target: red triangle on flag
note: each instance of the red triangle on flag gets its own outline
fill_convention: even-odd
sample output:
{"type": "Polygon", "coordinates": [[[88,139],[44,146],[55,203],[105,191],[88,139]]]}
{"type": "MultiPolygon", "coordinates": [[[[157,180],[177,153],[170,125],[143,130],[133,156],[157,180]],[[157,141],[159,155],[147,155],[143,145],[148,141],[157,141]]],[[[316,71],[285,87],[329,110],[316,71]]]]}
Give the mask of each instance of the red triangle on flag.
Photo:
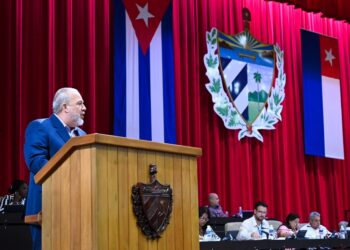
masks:
{"type": "Polygon", "coordinates": [[[146,54],[149,47],[151,41],[160,23],[168,7],[170,0],[124,0],[124,5],[128,15],[131,21],[140,45],[143,53],[146,54]]]}

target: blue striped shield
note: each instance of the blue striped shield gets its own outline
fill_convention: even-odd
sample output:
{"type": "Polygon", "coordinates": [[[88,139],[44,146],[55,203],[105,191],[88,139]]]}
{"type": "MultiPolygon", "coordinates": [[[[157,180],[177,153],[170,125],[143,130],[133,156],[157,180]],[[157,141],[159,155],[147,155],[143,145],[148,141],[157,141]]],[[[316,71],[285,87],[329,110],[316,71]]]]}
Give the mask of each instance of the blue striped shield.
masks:
{"type": "Polygon", "coordinates": [[[242,118],[246,123],[247,127],[250,127],[258,117],[265,107],[269,98],[274,79],[274,75],[275,55],[274,46],[269,44],[264,44],[256,40],[247,30],[238,34],[232,36],[218,31],[217,41],[218,43],[219,69],[224,89],[230,101],[242,118]]]}

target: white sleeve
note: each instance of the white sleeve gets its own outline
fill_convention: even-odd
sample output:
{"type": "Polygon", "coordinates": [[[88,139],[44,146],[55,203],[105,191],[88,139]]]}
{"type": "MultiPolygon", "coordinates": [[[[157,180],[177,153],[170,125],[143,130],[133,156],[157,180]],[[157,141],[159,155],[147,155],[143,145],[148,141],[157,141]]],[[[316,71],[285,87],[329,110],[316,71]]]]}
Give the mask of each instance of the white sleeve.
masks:
{"type": "Polygon", "coordinates": [[[251,238],[251,233],[249,233],[249,229],[247,223],[243,222],[240,227],[239,230],[238,234],[236,238],[238,240],[250,240],[251,238]]]}
{"type": "Polygon", "coordinates": [[[316,236],[312,230],[306,229],[306,232],[304,237],[308,239],[312,239],[316,238],[316,236]]]}
{"type": "Polygon", "coordinates": [[[323,235],[325,236],[329,234],[331,234],[331,233],[326,227],[322,226],[324,231],[323,235]]]}

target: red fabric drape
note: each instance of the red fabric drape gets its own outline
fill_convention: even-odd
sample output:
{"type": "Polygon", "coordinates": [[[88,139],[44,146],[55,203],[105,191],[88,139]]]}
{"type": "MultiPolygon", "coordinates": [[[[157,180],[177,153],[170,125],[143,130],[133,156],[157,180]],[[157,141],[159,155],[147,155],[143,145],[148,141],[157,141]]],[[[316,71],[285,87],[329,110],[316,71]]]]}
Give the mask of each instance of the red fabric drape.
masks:
{"type": "MultiPolygon", "coordinates": [[[[177,111],[177,138],[179,144],[203,147],[203,155],[199,161],[199,204],[205,204],[208,192],[217,192],[220,196],[222,205],[233,214],[241,205],[245,209],[251,209],[255,201],[262,199],[269,203],[269,216],[283,219],[290,210],[300,213],[304,221],[311,210],[321,211],[324,225],[334,228],[339,220],[343,218],[343,210],[350,208],[350,201],[347,186],[350,180],[349,162],[350,156],[348,128],[350,124],[349,108],[350,92],[349,88],[350,76],[346,69],[350,68],[350,29],[348,24],[305,12],[288,5],[260,0],[233,0],[201,1],[173,0],[173,16],[174,26],[176,107],[177,111]],[[252,139],[237,140],[237,132],[225,129],[221,120],[214,112],[210,94],[205,89],[206,79],[203,57],[206,52],[205,32],[215,27],[224,32],[233,34],[242,31],[241,7],[248,7],[252,13],[251,31],[256,38],[266,43],[278,43],[285,52],[285,71],[287,75],[286,98],[284,102],[283,121],[276,126],[276,130],[263,132],[264,144],[252,139]],[[303,155],[303,128],[300,27],[338,38],[341,68],[341,82],[345,152],[345,161],[318,158],[303,155]]],[[[89,132],[112,133],[112,91],[113,87],[112,66],[112,33],[111,24],[113,7],[111,0],[38,0],[24,1],[0,0],[0,33],[4,34],[0,40],[0,77],[1,87],[0,98],[5,114],[0,124],[1,147],[0,152],[3,163],[0,167],[0,193],[4,193],[14,177],[28,178],[22,154],[25,127],[29,121],[35,118],[49,116],[52,96],[56,89],[65,85],[77,87],[83,94],[88,109],[84,129],[89,132]]]]}
{"type": "Polygon", "coordinates": [[[272,1],[291,4],[295,5],[295,7],[300,8],[301,8],[306,11],[314,12],[318,13],[321,12],[323,16],[337,19],[338,20],[346,20],[349,24],[350,22],[350,1],[346,0],[337,0],[333,1],[325,0],[265,0],[268,1],[272,1]]]}
{"type": "Polygon", "coordinates": [[[73,86],[80,90],[85,100],[88,112],[86,118],[84,128],[90,132],[110,133],[112,128],[112,110],[111,57],[111,18],[112,8],[109,0],[41,0],[21,1],[6,0],[0,2],[0,50],[0,77],[1,87],[0,98],[4,113],[0,126],[0,158],[2,162],[0,169],[0,194],[4,194],[14,178],[28,179],[28,172],[23,159],[23,148],[25,128],[30,120],[42,117],[47,117],[52,111],[51,105],[54,92],[59,88],[65,86],[73,86]]]}
{"type": "Polygon", "coordinates": [[[350,28],[348,24],[331,19],[321,18],[319,14],[307,13],[288,5],[271,2],[248,0],[236,1],[223,0],[219,1],[174,1],[174,27],[175,61],[178,143],[203,147],[203,155],[199,162],[199,204],[206,204],[208,192],[218,192],[224,208],[233,213],[241,206],[245,209],[252,209],[254,201],[263,200],[269,204],[269,216],[283,219],[290,211],[299,212],[305,222],[309,212],[314,210],[322,212],[322,223],[334,229],[338,221],[344,218],[344,209],[350,208],[350,201],[347,185],[350,180],[349,162],[350,158],[349,143],[349,94],[350,75],[348,69],[350,65],[349,59],[350,47],[350,28]],[[259,40],[269,43],[278,43],[285,53],[285,72],[287,76],[286,95],[282,116],[283,121],[276,126],[276,131],[263,131],[264,143],[246,138],[241,141],[237,139],[238,131],[230,131],[225,128],[221,119],[214,113],[211,97],[204,86],[208,82],[202,57],[206,52],[205,32],[215,27],[226,33],[233,34],[243,31],[241,9],[246,6],[252,13],[251,32],[259,40]],[[341,81],[345,150],[345,161],[305,156],[303,152],[303,113],[300,28],[310,30],[338,38],[339,42],[341,69],[341,81]]]}

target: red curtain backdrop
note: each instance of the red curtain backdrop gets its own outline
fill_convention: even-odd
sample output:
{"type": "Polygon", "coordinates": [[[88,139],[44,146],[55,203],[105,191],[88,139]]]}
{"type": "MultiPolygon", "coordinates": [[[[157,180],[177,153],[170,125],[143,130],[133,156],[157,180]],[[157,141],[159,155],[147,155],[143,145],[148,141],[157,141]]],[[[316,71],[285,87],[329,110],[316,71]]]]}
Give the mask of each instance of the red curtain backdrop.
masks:
{"type": "Polygon", "coordinates": [[[350,1],[346,0],[337,0],[333,1],[325,0],[265,0],[268,1],[272,1],[291,4],[295,5],[295,7],[300,8],[304,10],[318,13],[321,12],[323,16],[328,17],[335,18],[338,20],[346,20],[349,24],[350,22],[350,1]]]}
{"type": "MultiPolygon", "coordinates": [[[[299,212],[304,222],[311,210],[321,211],[323,224],[334,229],[338,221],[344,218],[344,209],[350,209],[348,186],[350,179],[350,135],[347,129],[350,125],[349,105],[350,97],[350,75],[348,71],[350,67],[350,24],[321,17],[321,14],[307,13],[290,5],[260,0],[233,0],[201,1],[173,0],[173,8],[176,88],[177,138],[179,144],[203,147],[203,156],[198,160],[199,204],[206,204],[208,192],[217,192],[225,209],[234,214],[240,205],[245,209],[252,209],[254,201],[263,200],[269,204],[269,216],[283,219],[289,211],[299,212]],[[215,27],[224,32],[234,34],[243,31],[241,11],[243,7],[249,8],[252,14],[251,31],[256,38],[267,43],[278,43],[285,53],[286,93],[282,115],[283,121],[276,126],[276,131],[263,131],[264,143],[251,139],[237,140],[237,131],[226,130],[222,121],[214,112],[210,94],[205,88],[207,81],[203,59],[206,52],[205,32],[215,27]],[[344,161],[305,156],[303,152],[303,125],[300,27],[338,38],[341,68],[341,82],[345,155],[344,161]]],[[[113,84],[112,31],[113,5],[111,0],[5,0],[0,2],[0,53],[0,78],[1,86],[0,99],[5,115],[0,124],[1,148],[0,193],[5,193],[13,177],[27,179],[28,174],[23,159],[22,151],[25,127],[30,120],[41,117],[47,117],[51,112],[52,97],[56,89],[63,86],[74,86],[80,90],[87,104],[88,112],[84,129],[89,132],[112,133],[112,92],[113,84]]]]}
{"type": "Polygon", "coordinates": [[[0,158],[2,162],[0,169],[0,194],[5,194],[13,178],[21,178],[28,181],[28,172],[24,162],[23,153],[24,133],[28,122],[36,118],[47,117],[52,113],[52,98],[57,89],[64,86],[73,86],[80,90],[85,100],[88,112],[85,122],[84,129],[90,132],[110,133],[112,129],[112,80],[111,23],[112,6],[110,0],[32,0],[28,1],[16,0],[5,0],[0,2],[0,79],[1,85],[0,100],[4,113],[0,126],[0,158]]]}

